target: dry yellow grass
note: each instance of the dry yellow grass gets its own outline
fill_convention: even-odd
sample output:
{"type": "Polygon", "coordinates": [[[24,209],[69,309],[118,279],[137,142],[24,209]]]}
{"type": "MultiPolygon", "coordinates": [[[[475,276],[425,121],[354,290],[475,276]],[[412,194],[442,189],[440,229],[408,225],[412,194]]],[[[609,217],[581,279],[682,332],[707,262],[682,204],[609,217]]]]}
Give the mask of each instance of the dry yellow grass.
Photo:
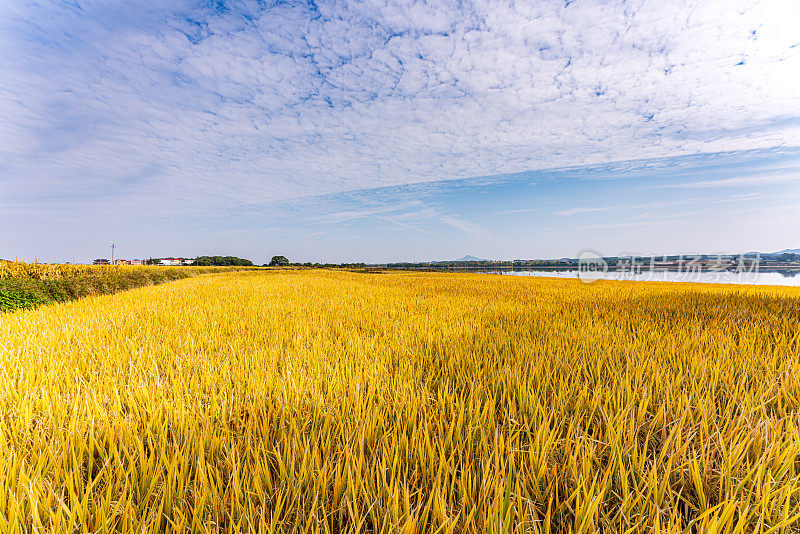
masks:
{"type": "Polygon", "coordinates": [[[209,266],[186,267],[182,266],[76,265],[36,264],[0,260],[0,313],[10,310],[34,308],[44,304],[64,301],[91,295],[106,294],[134,288],[197,275],[242,270],[257,269],[257,267],[227,266],[223,267],[209,266]]]}
{"type": "Polygon", "coordinates": [[[800,293],[799,289],[600,282],[587,286],[572,280],[436,274],[364,274],[312,271],[263,271],[213,275],[0,316],[0,531],[443,532],[789,532],[800,515],[800,376],[800,293]]]}
{"type": "MultiPolygon", "coordinates": [[[[62,278],[68,276],[80,276],[91,275],[114,269],[124,268],[120,266],[69,265],[61,264],[43,264],[20,262],[15,262],[0,260],[0,279],[17,278],[27,278],[41,280],[52,280],[62,278]]],[[[124,269],[141,269],[142,267],[125,266],[124,269]]]]}
{"type": "Polygon", "coordinates": [[[62,278],[96,276],[114,276],[120,274],[153,271],[165,272],[170,271],[200,271],[214,272],[225,269],[218,267],[181,267],[118,265],[95,265],[43,264],[0,260],[0,280],[13,278],[22,279],[47,280],[57,280],[62,278]]]}

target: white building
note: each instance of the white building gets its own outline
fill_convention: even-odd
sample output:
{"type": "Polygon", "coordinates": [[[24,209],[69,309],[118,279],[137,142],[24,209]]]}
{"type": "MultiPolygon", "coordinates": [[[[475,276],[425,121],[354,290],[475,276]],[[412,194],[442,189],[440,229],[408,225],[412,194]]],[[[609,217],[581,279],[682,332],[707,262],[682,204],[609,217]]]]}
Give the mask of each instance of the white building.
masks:
{"type": "Polygon", "coordinates": [[[195,260],[194,258],[160,258],[158,264],[168,266],[184,266],[193,264],[195,260]]]}

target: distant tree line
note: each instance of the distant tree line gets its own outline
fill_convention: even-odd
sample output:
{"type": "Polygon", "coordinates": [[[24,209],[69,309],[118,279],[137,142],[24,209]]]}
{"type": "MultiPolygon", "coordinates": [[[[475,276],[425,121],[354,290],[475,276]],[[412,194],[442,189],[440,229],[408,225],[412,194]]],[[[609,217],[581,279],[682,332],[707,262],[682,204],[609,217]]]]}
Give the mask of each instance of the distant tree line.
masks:
{"type": "Polygon", "coordinates": [[[299,266],[317,268],[366,268],[366,264],[362,262],[358,263],[341,263],[337,264],[333,263],[319,263],[305,262],[303,263],[297,263],[291,265],[299,266]]]}
{"type": "MultiPolygon", "coordinates": [[[[362,262],[356,263],[342,263],[338,264],[332,263],[292,262],[284,256],[279,255],[272,257],[269,263],[264,263],[263,266],[281,267],[285,266],[290,267],[327,268],[365,268],[366,264],[362,262]]],[[[198,256],[192,265],[197,266],[255,266],[251,260],[230,256],[198,256]]],[[[145,262],[154,264],[158,263],[158,259],[152,259],[145,262]]]]}
{"type": "Polygon", "coordinates": [[[392,268],[432,268],[437,269],[460,268],[485,268],[510,267],[534,267],[541,268],[545,267],[562,268],[571,268],[578,264],[578,259],[563,258],[555,260],[464,260],[442,261],[420,262],[399,262],[387,263],[385,267],[392,268]]]}
{"type": "Polygon", "coordinates": [[[232,256],[198,256],[193,265],[200,266],[254,266],[253,261],[232,256]]]}
{"type": "Polygon", "coordinates": [[[362,262],[356,263],[342,263],[338,264],[332,263],[291,262],[284,256],[273,256],[269,263],[262,264],[264,267],[273,266],[271,267],[278,266],[280,267],[285,266],[297,267],[316,268],[365,268],[366,264],[362,262]]]}

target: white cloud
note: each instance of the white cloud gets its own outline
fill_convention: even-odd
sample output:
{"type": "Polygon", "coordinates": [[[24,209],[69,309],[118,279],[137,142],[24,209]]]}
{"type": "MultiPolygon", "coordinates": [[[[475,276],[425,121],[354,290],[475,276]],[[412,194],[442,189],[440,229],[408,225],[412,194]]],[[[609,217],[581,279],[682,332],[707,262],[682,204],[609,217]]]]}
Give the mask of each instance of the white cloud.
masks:
{"type": "Polygon", "coordinates": [[[655,188],[681,188],[691,189],[725,187],[742,187],[766,185],[794,183],[800,183],[800,174],[792,173],[768,173],[743,176],[738,176],[726,178],[709,180],[698,180],[689,182],[652,186],[655,188]]]}
{"type": "MultiPolygon", "coordinates": [[[[578,207],[557,211],[555,215],[568,216],[586,213],[592,213],[613,211],[645,209],[666,207],[676,205],[675,201],[669,203],[665,202],[631,203],[606,206],[586,207],[578,207]]],[[[681,204],[690,203],[697,199],[685,199],[676,203],[681,204]]]]}
{"type": "Polygon", "coordinates": [[[607,211],[618,209],[618,207],[612,206],[605,206],[603,207],[580,207],[563,210],[556,212],[556,215],[568,216],[578,214],[587,213],[591,213],[607,211]]]}
{"type": "Polygon", "coordinates": [[[160,2],[67,4],[25,2],[9,6],[0,27],[0,177],[5,198],[117,198],[139,210],[195,211],[198,206],[229,207],[382,186],[693,153],[800,145],[800,47],[797,38],[800,8],[794,0],[649,2],[633,8],[599,1],[526,3],[486,1],[466,2],[317,2],[318,9],[292,3],[266,7],[246,1],[218,10],[182,2],[167,8],[160,2]]]}
{"type": "Polygon", "coordinates": [[[425,234],[429,235],[433,235],[433,232],[427,230],[418,226],[404,222],[402,217],[385,217],[383,216],[379,219],[386,221],[399,227],[404,229],[408,229],[425,234]]]}
{"type": "MultiPolygon", "coordinates": [[[[474,238],[486,238],[490,236],[489,232],[478,224],[447,212],[441,208],[432,206],[424,206],[420,201],[411,201],[399,202],[393,201],[384,205],[374,206],[361,209],[343,210],[326,213],[315,217],[315,223],[329,226],[333,226],[358,220],[362,222],[376,219],[387,222],[400,228],[414,231],[429,235],[438,235],[438,229],[434,225],[441,223],[457,229],[474,238]]],[[[368,226],[374,223],[368,221],[368,226]]]]}
{"type": "Polygon", "coordinates": [[[440,221],[466,233],[476,239],[487,239],[491,237],[491,234],[485,228],[474,222],[452,216],[448,216],[444,217],[441,217],[440,221]]]}

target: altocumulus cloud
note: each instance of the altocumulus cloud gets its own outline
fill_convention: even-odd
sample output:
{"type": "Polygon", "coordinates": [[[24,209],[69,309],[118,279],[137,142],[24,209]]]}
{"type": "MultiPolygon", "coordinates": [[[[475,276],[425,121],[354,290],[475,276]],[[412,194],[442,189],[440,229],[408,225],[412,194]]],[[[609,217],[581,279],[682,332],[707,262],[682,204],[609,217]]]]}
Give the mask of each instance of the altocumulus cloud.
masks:
{"type": "Polygon", "coordinates": [[[394,185],[665,156],[800,145],[800,49],[796,29],[800,24],[800,8],[795,0],[759,2],[728,0],[644,2],[636,6],[598,1],[552,2],[453,1],[361,2],[95,2],[8,2],[0,26],[0,183],[7,199],[114,197],[182,211],[205,205],[217,208],[394,185]]]}

